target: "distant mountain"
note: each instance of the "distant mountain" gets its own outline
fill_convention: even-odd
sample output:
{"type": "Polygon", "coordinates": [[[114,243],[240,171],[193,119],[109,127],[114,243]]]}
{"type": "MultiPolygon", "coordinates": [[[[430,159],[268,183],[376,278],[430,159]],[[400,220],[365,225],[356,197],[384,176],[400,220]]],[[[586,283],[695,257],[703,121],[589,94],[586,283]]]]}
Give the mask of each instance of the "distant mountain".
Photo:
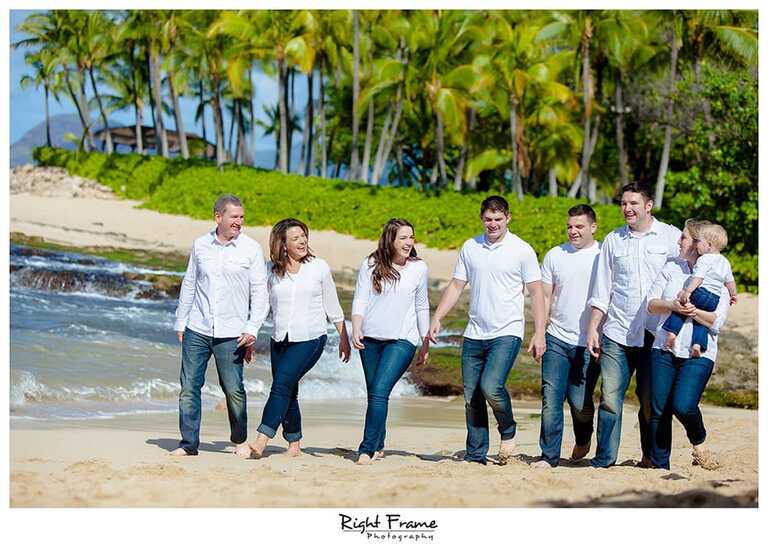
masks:
{"type": "MultiPolygon", "coordinates": [[[[33,162],[32,153],[35,147],[44,146],[46,142],[45,125],[44,121],[27,131],[16,143],[10,146],[10,167],[33,162]]],[[[64,136],[69,132],[79,136],[83,130],[77,115],[67,114],[51,116],[51,138],[53,146],[72,150],[76,148],[75,144],[65,140],[64,136]]],[[[101,128],[100,123],[94,130],[101,128]]]]}

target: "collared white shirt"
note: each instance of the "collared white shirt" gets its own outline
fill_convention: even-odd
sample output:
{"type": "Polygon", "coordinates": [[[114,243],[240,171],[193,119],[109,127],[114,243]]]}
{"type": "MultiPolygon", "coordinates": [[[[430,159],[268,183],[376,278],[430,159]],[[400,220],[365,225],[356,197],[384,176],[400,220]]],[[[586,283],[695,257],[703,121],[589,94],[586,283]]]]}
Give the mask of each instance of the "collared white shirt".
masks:
{"type": "Polygon", "coordinates": [[[633,232],[626,224],[608,234],[604,239],[598,261],[595,281],[589,305],[598,308],[606,314],[602,332],[612,341],[627,346],[638,347],[644,344],[644,328],[654,332],[658,321],[655,315],[649,316],[643,304],[645,296],[656,277],[668,259],[676,257],[679,253],[678,243],[682,232],[677,228],[659,221],[654,218],[648,231],[643,233],[633,232]]]}
{"type": "Polygon", "coordinates": [[[180,290],[179,301],[176,312],[175,331],[182,331],[187,327],[200,334],[218,338],[239,337],[243,332],[256,336],[267,313],[267,297],[266,272],[263,254],[259,244],[243,233],[224,244],[216,238],[216,231],[212,230],[194,241],[187,268],[180,290]]]}
{"type": "Polygon", "coordinates": [[[713,294],[719,294],[725,282],[734,282],[734,279],[731,266],[727,258],[719,253],[712,253],[699,256],[693,268],[693,276],[704,279],[700,286],[713,294]]]}
{"type": "Polygon", "coordinates": [[[316,257],[301,265],[296,274],[286,272],[281,279],[273,271],[271,262],[267,265],[268,273],[269,302],[271,309],[274,327],[272,337],[276,341],[282,341],[287,335],[290,342],[306,341],[317,338],[327,333],[327,321],[335,323],[345,320],[328,264],[322,259],[316,257]]]}
{"type": "Polygon", "coordinates": [[[422,338],[427,336],[429,327],[428,270],[426,263],[422,260],[408,260],[403,268],[398,270],[400,277],[396,282],[383,282],[382,293],[375,292],[372,282],[373,266],[367,256],[360,265],[352,307],[352,314],[363,316],[362,331],[364,336],[383,340],[404,339],[418,347],[422,338]]]}
{"type": "Polygon", "coordinates": [[[537,257],[532,247],[512,232],[507,232],[502,240],[492,244],[486,240],[485,233],[466,241],[461,248],[453,276],[456,279],[469,282],[470,288],[470,297],[469,320],[463,336],[472,339],[487,339],[511,335],[523,338],[524,326],[523,289],[526,284],[541,280],[541,275],[537,257]]]}
{"type": "Polygon", "coordinates": [[[585,347],[587,330],[592,309],[587,303],[595,278],[597,261],[600,254],[600,243],[596,241],[588,248],[576,249],[569,241],[553,248],[545,255],[541,268],[542,282],[553,286],[552,299],[550,307],[547,333],[570,345],[585,347]]]}
{"type": "MultiPolygon", "coordinates": [[[[691,273],[688,263],[680,258],[668,261],[653,284],[647,296],[647,303],[654,299],[672,300],[676,299],[679,292],[689,280],[691,273]]],[[[709,330],[707,351],[700,355],[715,362],[717,354],[717,343],[718,335],[724,324],[730,307],[728,290],[722,285],[715,294],[720,294],[720,299],[715,312],[716,318],[712,326],[709,330]]],[[[692,341],[693,323],[692,319],[688,318],[677,336],[672,351],[675,356],[686,359],[691,358],[690,350],[692,341]]],[[[668,333],[661,327],[669,314],[660,315],[655,335],[654,348],[663,349],[668,333]]]]}

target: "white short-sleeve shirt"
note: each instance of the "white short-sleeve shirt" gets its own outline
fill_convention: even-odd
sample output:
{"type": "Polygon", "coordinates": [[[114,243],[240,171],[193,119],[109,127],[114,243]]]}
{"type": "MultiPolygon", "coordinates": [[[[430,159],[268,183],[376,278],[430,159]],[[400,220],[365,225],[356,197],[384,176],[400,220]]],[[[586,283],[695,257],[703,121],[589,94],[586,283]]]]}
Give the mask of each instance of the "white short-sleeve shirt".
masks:
{"type": "Polygon", "coordinates": [[[577,249],[569,242],[553,248],[545,255],[541,268],[542,282],[552,285],[553,289],[547,333],[570,345],[586,347],[586,334],[592,308],[586,304],[594,281],[597,262],[600,252],[600,244],[596,241],[590,247],[577,249]]]}
{"type": "Polygon", "coordinates": [[[718,253],[701,255],[694,266],[693,271],[693,277],[703,278],[703,283],[699,286],[716,295],[720,293],[725,283],[734,281],[731,265],[726,257],[718,253]]]}
{"type": "Polygon", "coordinates": [[[492,244],[487,241],[484,233],[466,241],[460,251],[453,277],[470,283],[470,295],[469,321],[463,336],[472,339],[489,339],[510,335],[524,338],[524,308],[523,291],[525,284],[541,280],[541,274],[536,254],[531,246],[513,233],[507,232],[503,239],[492,244]]]}

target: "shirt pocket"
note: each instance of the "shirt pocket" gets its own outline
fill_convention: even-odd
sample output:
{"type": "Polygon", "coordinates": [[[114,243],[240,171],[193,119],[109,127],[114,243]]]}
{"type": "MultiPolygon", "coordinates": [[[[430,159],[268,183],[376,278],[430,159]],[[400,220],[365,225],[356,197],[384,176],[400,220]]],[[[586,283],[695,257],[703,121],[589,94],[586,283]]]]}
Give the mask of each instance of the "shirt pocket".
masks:
{"type": "Polygon", "coordinates": [[[237,257],[228,257],[224,262],[224,272],[227,274],[238,274],[245,271],[250,268],[251,262],[247,258],[237,257]]]}
{"type": "Polygon", "coordinates": [[[649,269],[656,273],[658,273],[667,261],[668,248],[660,245],[649,245],[646,249],[646,262],[649,269]]]}
{"type": "Polygon", "coordinates": [[[631,275],[637,268],[634,257],[630,252],[629,248],[622,248],[616,250],[614,254],[615,271],[623,276],[631,275]]]}
{"type": "Polygon", "coordinates": [[[196,258],[196,264],[198,272],[202,276],[207,277],[212,276],[215,272],[215,261],[213,256],[205,254],[198,254],[196,258]]]}

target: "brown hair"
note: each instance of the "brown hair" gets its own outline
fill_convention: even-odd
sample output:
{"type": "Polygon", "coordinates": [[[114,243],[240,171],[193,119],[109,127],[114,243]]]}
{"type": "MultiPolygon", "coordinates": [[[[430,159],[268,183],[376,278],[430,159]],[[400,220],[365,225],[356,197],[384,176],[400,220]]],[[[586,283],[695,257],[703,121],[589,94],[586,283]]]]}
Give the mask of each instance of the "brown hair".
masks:
{"type": "MultiPolygon", "coordinates": [[[[273,264],[272,270],[278,277],[282,278],[286,271],[288,263],[287,238],[287,232],[291,227],[300,227],[309,240],[309,230],[306,224],[294,218],[288,218],[280,221],[274,225],[271,231],[269,240],[270,252],[270,258],[273,264]]],[[[307,254],[299,261],[304,264],[314,258],[310,247],[307,245],[307,254]]]]}
{"type": "Polygon", "coordinates": [[[648,183],[639,181],[634,181],[623,186],[621,190],[620,197],[626,192],[637,193],[641,194],[645,203],[653,201],[653,197],[651,187],[648,183]]]}
{"type": "MultiPolygon", "coordinates": [[[[394,253],[394,243],[396,239],[398,230],[402,227],[408,226],[415,232],[412,224],[405,219],[397,218],[392,218],[384,225],[382,233],[378,242],[377,250],[370,254],[368,263],[373,267],[372,278],[373,289],[378,293],[382,293],[384,282],[389,282],[396,283],[400,278],[400,274],[394,267],[392,261],[392,256],[394,253]]],[[[414,245],[411,249],[408,260],[418,260],[417,253],[414,245]]]]}
{"type": "Polygon", "coordinates": [[[509,217],[509,206],[507,200],[498,195],[492,195],[482,201],[480,209],[481,218],[486,210],[490,210],[493,212],[500,212],[509,217]]]}

